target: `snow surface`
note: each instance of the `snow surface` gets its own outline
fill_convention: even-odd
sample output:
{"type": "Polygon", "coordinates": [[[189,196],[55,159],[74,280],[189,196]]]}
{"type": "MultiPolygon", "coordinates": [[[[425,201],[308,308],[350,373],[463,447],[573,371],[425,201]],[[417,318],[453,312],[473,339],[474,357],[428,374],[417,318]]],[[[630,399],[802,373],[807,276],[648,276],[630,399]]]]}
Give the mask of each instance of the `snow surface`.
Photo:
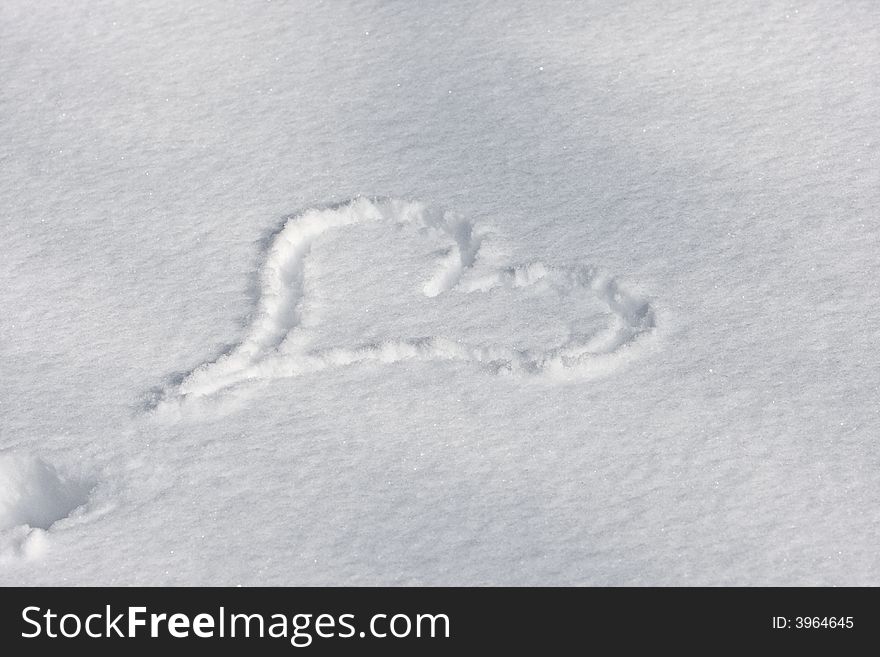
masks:
{"type": "Polygon", "coordinates": [[[0,11],[0,584],[880,584],[880,321],[877,267],[880,250],[880,16],[873,2],[493,2],[30,2],[6,0],[0,11]]]}

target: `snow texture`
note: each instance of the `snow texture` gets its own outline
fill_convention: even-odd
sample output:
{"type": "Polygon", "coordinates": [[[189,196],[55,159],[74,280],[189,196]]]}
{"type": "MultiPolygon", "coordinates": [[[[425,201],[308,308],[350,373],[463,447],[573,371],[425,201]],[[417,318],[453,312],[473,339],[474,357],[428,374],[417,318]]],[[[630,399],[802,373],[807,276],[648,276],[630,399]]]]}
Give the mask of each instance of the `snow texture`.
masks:
{"type": "Polygon", "coordinates": [[[880,584],[880,454],[880,312],[877,308],[880,241],[880,15],[872,2],[585,2],[223,2],[7,0],[0,13],[0,584],[286,584],[569,585],[880,584]]]}

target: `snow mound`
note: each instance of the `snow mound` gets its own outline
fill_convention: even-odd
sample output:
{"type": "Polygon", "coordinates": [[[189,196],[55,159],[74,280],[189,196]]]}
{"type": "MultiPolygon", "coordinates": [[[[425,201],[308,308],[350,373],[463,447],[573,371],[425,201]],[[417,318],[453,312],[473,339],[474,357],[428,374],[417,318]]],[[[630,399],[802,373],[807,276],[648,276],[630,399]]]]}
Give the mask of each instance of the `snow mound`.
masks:
{"type": "MultiPolygon", "coordinates": [[[[345,203],[307,211],[289,218],[269,246],[260,275],[260,297],[254,319],[240,343],[218,359],[195,368],[176,385],[164,391],[148,406],[156,407],[193,398],[206,398],[248,382],[263,382],[369,361],[392,363],[408,360],[436,361],[441,360],[466,361],[482,367],[490,373],[557,378],[585,377],[609,371],[638,339],[653,332],[656,320],[650,304],[592,265],[550,266],[538,261],[476,269],[484,243],[493,233],[462,217],[421,202],[392,199],[357,198],[345,203]],[[425,236],[442,238],[446,244],[434,273],[419,286],[423,298],[440,300],[452,293],[477,296],[499,289],[558,295],[573,304],[583,303],[581,293],[586,292],[606,308],[609,326],[603,331],[585,335],[575,329],[564,343],[525,349],[512,344],[475,344],[451,335],[394,336],[363,344],[308,349],[309,331],[320,332],[320,328],[304,326],[305,299],[308,293],[306,259],[319,237],[330,231],[339,231],[360,224],[384,225],[392,233],[409,225],[425,236]]],[[[393,238],[378,238],[374,252],[382,255],[393,238]]]]}
{"type": "Polygon", "coordinates": [[[92,486],[91,482],[63,476],[50,464],[39,458],[22,455],[0,454],[0,532],[24,526],[46,530],[58,521],[68,517],[73,511],[87,502],[92,486]]]}

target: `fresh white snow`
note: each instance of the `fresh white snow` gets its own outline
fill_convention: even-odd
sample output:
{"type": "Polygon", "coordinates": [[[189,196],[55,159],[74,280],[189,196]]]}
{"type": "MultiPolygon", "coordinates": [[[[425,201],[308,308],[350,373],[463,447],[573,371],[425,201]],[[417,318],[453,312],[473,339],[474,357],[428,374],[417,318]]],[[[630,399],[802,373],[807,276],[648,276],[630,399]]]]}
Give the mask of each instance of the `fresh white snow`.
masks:
{"type": "Polygon", "coordinates": [[[95,2],[7,0],[0,9],[0,584],[571,584],[575,585],[880,584],[876,537],[880,532],[880,313],[876,306],[880,244],[880,12],[869,2],[543,2],[95,2]]]}

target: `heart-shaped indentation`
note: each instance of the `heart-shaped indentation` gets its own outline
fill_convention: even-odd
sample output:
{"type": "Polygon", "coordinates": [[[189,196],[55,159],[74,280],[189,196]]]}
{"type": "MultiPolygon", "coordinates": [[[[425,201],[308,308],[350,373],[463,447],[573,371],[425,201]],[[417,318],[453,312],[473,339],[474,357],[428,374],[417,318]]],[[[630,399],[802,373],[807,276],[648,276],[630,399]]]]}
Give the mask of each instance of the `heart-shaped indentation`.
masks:
{"type": "MultiPolygon", "coordinates": [[[[417,201],[357,198],[349,202],[321,209],[312,209],[290,218],[272,240],[261,273],[260,304],[242,342],[219,358],[198,367],[158,395],[150,407],[180,403],[189,399],[210,397],[246,383],[290,377],[368,361],[392,363],[409,359],[468,361],[494,374],[578,378],[610,371],[655,329],[654,312],[647,301],[621,287],[614,278],[587,264],[554,267],[536,261],[515,265],[496,265],[497,249],[491,249],[497,235],[461,217],[417,201]],[[481,295],[504,293],[529,293],[538,298],[551,294],[569,304],[569,311],[597,314],[587,303],[602,306],[608,325],[591,333],[572,325],[565,339],[557,344],[533,345],[527,348],[512,343],[463,340],[460,336],[436,333],[414,337],[408,332],[357,344],[312,345],[322,333],[321,323],[309,315],[307,261],[313,246],[330,249],[333,232],[367,225],[385,235],[375,246],[381,254],[386,252],[381,241],[408,229],[424,238],[445,241],[439,266],[416,286],[423,304],[437,304],[454,294],[478,301],[481,295]]],[[[369,252],[357,257],[370,260],[369,252]]]]}

